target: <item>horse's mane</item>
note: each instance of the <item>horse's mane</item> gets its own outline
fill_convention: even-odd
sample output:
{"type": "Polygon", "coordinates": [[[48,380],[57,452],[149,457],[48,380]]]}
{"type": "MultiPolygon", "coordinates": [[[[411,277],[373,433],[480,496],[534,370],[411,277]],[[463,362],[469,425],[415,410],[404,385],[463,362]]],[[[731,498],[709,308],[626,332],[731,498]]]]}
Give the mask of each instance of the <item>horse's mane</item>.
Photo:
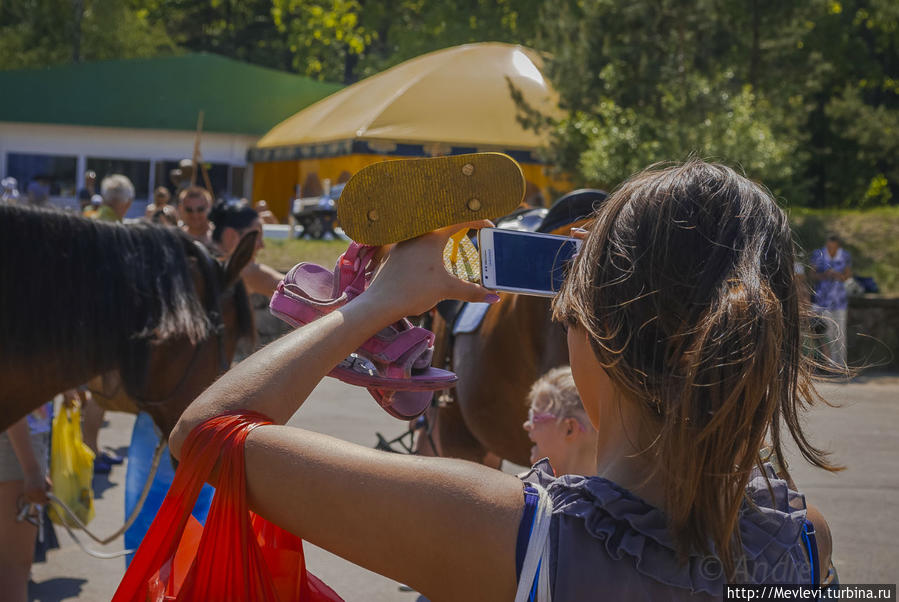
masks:
{"type": "Polygon", "coordinates": [[[14,357],[36,360],[57,353],[80,358],[87,366],[116,365],[140,361],[145,357],[147,342],[185,336],[196,342],[207,337],[212,327],[194,286],[187,258],[196,257],[202,270],[209,271],[207,253],[178,229],[148,224],[125,225],[86,219],[71,213],[0,204],[0,361],[14,357]]]}

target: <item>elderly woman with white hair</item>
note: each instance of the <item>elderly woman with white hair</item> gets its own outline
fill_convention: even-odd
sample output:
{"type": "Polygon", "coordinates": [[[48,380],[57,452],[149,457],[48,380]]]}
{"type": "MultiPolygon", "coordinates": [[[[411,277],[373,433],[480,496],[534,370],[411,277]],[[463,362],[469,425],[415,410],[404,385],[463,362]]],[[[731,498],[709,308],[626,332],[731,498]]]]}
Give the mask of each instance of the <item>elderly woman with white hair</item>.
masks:
{"type": "Polygon", "coordinates": [[[551,369],[533,384],[528,396],[529,411],[527,421],[522,425],[533,443],[530,460],[532,465],[547,457],[556,477],[566,474],[591,475],[596,472],[596,432],[586,414],[569,366],[551,369]]]}
{"type": "Polygon", "coordinates": [[[101,192],[103,203],[98,212],[97,219],[108,221],[117,221],[122,222],[135,196],[135,189],[129,178],[120,174],[113,174],[104,178],[101,183],[101,192]]]}
{"type": "MultiPolygon", "coordinates": [[[[102,221],[122,222],[135,196],[135,190],[134,186],[129,178],[120,174],[113,174],[103,178],[101,185],[102,204],[94,218],[102,221]]],[[[94,473],[105,474],[110,472],[112,465],[121,464],[123,459],[112,453],[101,451],[98,442],[99,431],[104,422],[105,410],[92,398],[88,397],[85,403],[83,411],[83,436],[84,442],[95,454],[94,473]]]]}

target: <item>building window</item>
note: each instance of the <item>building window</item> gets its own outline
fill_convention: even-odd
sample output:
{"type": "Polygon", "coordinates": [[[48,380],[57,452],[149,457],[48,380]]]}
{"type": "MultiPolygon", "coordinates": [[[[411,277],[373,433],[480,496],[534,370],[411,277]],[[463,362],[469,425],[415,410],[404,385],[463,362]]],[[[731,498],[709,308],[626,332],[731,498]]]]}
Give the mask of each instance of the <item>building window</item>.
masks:
{"type": "Polygon", "coordinates": [[[47,179],[50,185],[50,192],[52,196],[75,197],[77,159],[73,156],[61,156],[37,154],[7,153],[7,159],[6,174],[17,179],[21,191],[26,192],[29,184],[37,178],[47,179]]]}
{"type": "Polygon", "coordinates": [[[97,176],[97,191],[100,192],[100,186],[104,177],[114,174],[121,174],[127,176],[135,186],[135,199],[149,199],[148,189],[150,164],[145,160],[130,160],[88,157],[87,162],[87,169],[95,172],[97,176]]]}

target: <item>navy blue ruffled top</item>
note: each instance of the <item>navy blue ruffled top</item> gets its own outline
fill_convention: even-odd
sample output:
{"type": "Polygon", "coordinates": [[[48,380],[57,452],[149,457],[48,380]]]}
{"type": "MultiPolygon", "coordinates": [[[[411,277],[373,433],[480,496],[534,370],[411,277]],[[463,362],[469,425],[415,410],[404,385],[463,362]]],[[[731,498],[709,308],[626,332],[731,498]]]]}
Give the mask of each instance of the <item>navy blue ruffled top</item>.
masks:
{"type": "MultiPolygon", "coordinates": [[[[555,478],[547,460],[541,460],[529,471],[518,476],[524,481],[539,484],[545,488],[552,502],[550,578],[554,602],[597,600],[713,600],[722,598],[725,581],[722,565],[716,557],[692,553],[686,563],[680,561],[663,512],[625,489],[604,478],[569,475],[555,478]]],[[[739,525],[744,555],[738,561],[735,583],[809,583],[811,577],[809,560],[801,539],[806,513],[805,496],[790,489],[786,482],[776,477],[770,464],[764,466],[769,479],[756,469],[747,486],[747,499],[740,512],[739,525]]]]}

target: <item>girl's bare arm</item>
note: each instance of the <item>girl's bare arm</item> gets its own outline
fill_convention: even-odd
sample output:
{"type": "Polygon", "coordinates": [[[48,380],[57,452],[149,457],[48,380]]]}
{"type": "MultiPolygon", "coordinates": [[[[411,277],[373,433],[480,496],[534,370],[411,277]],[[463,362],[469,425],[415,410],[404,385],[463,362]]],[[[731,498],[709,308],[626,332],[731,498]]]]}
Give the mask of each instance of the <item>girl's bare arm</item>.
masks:
{"type": "MultiPolygon", "coordinates": [[[[500,600],[513,598],[516,585],[514,560],[515,540],[523,506],[522,485],[518,479],[473,463],[448,459],[409,457],[380,452],[296,428],[273,426],[254,429],[246,443],[248,493],[251,505],[258,513],[305,539],[362,566],[411,585],[434,600],[500,600]]],[[[343,308],[272,343],[235,367],[204,392],[185,412],[171,436],[170,447],[177,457],[189,431],[205,420],[226,411],[242,409],[262,412],[280,424],[286,422],[331,368],[388,323],[430,307],[438,297],[484,300],[490,291],[449,277],[436,260],[446,238],[427,236],[425,240],[398,247],[368,291],[343,308]],[[427,273],[426,281],[413,275],[427,273]]]]}

